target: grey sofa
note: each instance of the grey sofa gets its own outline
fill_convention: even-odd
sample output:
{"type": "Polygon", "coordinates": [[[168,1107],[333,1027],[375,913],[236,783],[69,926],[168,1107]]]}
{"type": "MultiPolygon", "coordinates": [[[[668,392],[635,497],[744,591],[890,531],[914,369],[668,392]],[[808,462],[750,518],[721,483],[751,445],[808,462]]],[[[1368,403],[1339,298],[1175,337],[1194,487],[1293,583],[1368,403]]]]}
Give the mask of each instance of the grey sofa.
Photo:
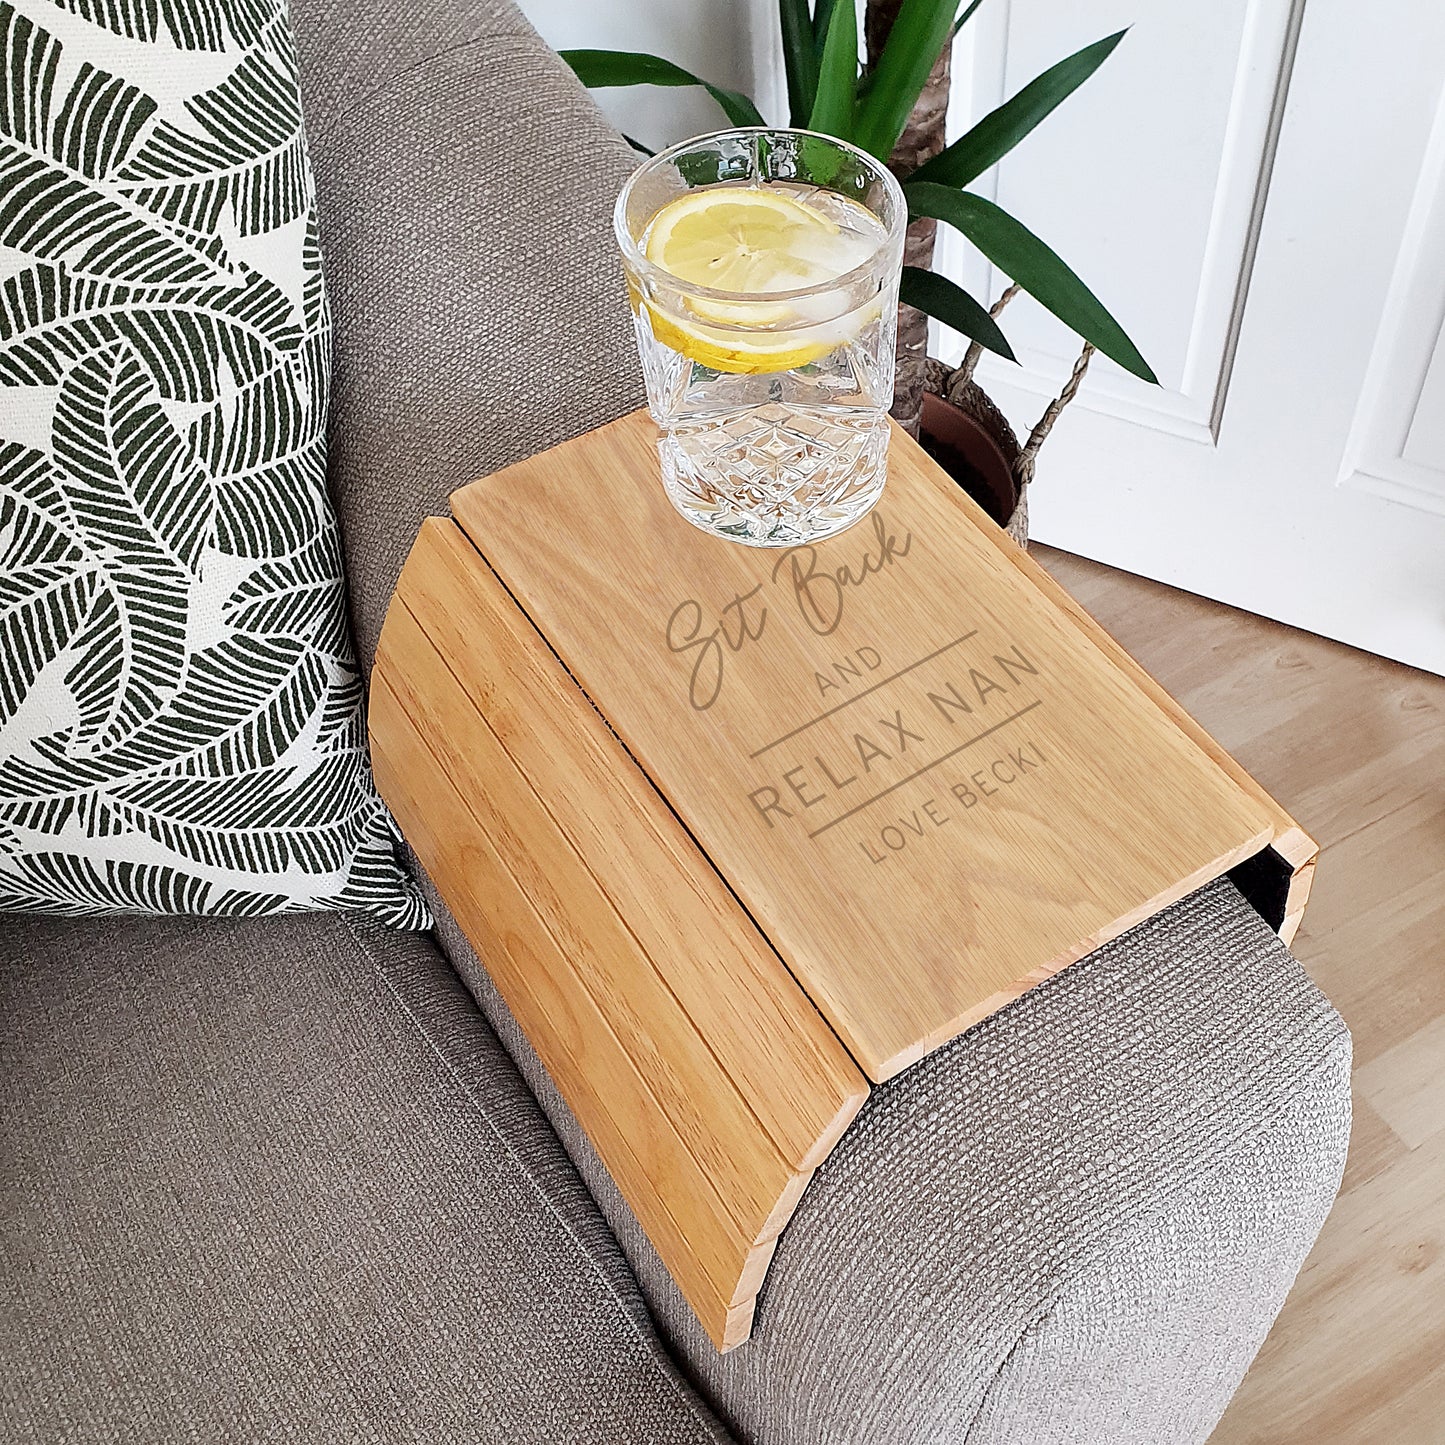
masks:
{"type": "MultiPolygon", "coordinates": [[[[404,935],[340,913],[262,920],[0,918],[0,1438],[17,1441],[754,1442],[758,1445],[1032,1445],[1205,1440],[1258,1347],[1333,1199],[1348,1137],[1349,1040],[1341,1021],[1230,883],[1219,882],[1091,956],[879,1090],[805,1195],[771,1265],[752,1341],[720,1358],[706,1341],[439,899],[435,936],[404,935]]],[[[606,218],[632,155],[506,0],[424,0],[406,7],[293,0],[337,331],[332,478],[344,528],[357,645],[369,661],[395,576],[423,516],[443,510],[448,489],[622,413],[641,398],[606,218]]]]}

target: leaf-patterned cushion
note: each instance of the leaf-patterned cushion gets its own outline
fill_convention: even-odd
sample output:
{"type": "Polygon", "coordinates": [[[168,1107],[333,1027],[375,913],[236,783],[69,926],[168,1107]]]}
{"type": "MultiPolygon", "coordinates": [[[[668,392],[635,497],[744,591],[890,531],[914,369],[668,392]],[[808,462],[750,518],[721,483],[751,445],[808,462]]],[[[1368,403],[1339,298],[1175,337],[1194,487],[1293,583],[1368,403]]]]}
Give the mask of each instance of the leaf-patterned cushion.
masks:
{"type": "Polygon", "coordinates": [[[325,489],[330,331],[286,0],[18,0],[0,4],[0,859],[0,909],[258,914],[317,908],[365,908],[401,926],[423,926],[426,912],[398,859],[394,828],[373,787],[365,749],[362,686],[349,639],[337,525],[325,489]]]}

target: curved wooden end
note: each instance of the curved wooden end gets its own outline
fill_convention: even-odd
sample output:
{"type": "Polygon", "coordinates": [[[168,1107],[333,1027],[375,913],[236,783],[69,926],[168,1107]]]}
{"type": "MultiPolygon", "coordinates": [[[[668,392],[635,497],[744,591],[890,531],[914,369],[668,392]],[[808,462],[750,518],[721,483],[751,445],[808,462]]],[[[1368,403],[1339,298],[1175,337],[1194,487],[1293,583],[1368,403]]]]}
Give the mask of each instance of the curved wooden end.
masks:
{"type": "Polygon", "coordinates": [[[736,1276],[729,1289],[698,1297],[683,1291],[719,1352],[726,1352],[750,1338],[757,1298],[776,1249],[780,1235],[793,1216],[818,1167],[836,1145],[868,1097],[868,1086],[860,1078],[858,1089],[840,1101],[837,1113],[806,1155],[807,1168],[791,1175],[759,1226],[755,1242],[737,1256],[736,1276]]]}
{"type": "Polygon", "coordinates": [[[869,1088],[860,1070],[662,798],[454,522],[426,522],[403,571],[385,623],[372,678],[369,723],[377,785],[407,838],[575,1117],[713,1342],[724,1351],[748,1338],[756,1299],[779,1236],[813,1173],[861,1107],[869,1088]]]}
{"type": "Polygon", "coordinates": [[[1301,922],[1310,894],[1319,850],[1317,844],[1296,825],[1277,836],[1272,846],[1292,869],[1287,888],[1284,917],[1278,929],[1279,935],[1287,945],[1292,944],[1301,922]]]}

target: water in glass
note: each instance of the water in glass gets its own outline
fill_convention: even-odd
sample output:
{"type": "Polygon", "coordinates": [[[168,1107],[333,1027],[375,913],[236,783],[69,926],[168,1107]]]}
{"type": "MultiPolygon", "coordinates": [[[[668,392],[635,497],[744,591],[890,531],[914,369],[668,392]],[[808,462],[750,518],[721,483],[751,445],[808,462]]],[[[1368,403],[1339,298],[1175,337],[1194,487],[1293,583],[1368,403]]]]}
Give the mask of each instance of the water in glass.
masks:
{"type": "MultiPolygon", "coordinates": [[[[742,543],[788,547],[832,535],[862,517],[877,501],[885,483],[903,211],[887,172],[840,143],[793,132],[736,132],[688,144],[723,164],[680,166],[683,177],[713,176],[710,183],[662,187],[652,205],[631,209],[623,250],[651,411],[659,426],[663,480],[673,504],[695,525],[742,543]],[[809,166],[828,173],[829,185],[808,178],[809,166]],[[748,164],[728,166],[741,153],[748,164]]],[[[618,206],[621,234],[628,194],[618,206]]]]}

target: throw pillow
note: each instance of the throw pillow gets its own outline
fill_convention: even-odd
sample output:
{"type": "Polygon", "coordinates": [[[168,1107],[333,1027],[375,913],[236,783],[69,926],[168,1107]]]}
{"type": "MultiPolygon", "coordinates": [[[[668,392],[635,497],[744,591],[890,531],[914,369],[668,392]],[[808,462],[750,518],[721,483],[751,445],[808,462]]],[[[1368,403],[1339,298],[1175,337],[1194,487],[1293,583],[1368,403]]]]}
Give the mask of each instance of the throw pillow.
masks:
{"type": "Polygon", "coordinates": [[[373,787],[364,741],[363,690],[348,632],[337,524],[325,488],[330,330],[286,0],[24,0],[0,4],[0,836],[0,908],[83,914],[109,910],[250,915],[318,908],[364,908],[402,926],[424,926],[426,911],[400,862],[394,827],[373,787]]]}

